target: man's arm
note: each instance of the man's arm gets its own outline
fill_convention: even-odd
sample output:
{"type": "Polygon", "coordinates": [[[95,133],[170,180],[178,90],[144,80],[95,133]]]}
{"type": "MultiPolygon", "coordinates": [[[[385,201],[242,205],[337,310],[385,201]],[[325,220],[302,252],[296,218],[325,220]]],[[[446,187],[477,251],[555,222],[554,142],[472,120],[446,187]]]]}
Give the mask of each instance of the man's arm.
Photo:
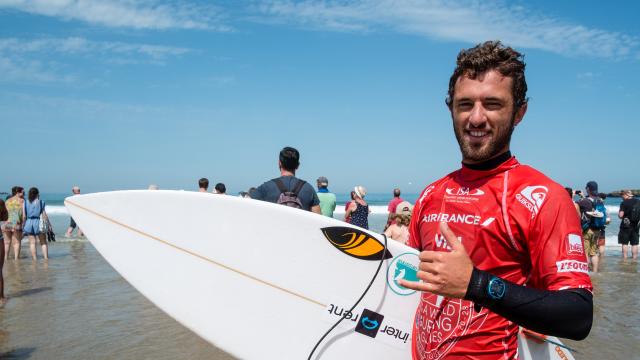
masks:
{"type": "Polygon", "coordinates": [[[316,214],[321,214],[321,207],[319,205],[315,205],[311,207],[311,212],[318,213],[316,214]]]}
{"type": "Polygon", "coordinates": [[[485,271],[474,269],[466,294],[465,299],[473,301],[477,306],[482,306],[525,328],[545,334],[576,340],[582,340],[589,334],[592,324],[593,302],[592,294],[584,289],[571,289],[556,291],[542,290],[518,285],[505,280],[498,279],[504,286],[504,292],[501,299],[494,299],[490,293],[489,288],[490,282],[498,278],[485,271]]]}
{"type": "Polygon", "coordinates": [[[521,326],[549,335],[564,337],[577,340],[585,338],[590,331],[593,314],[592,297],[588,290],[572,289],[556,291],[542,290],[514,284],[496,277],[486,272],[475,269],[464,247],[445,222],[441,222],[440,231],[452,248],[451,252],[424,251],[420,253],[420,264],[417,276],[422,282],[399,281],[402,286],[420,291],[425,291],[451,298],[464,298],[490,310],[521,326]],[[500,299],[493,299],[489,294],[489,283],[494,277],[504,284],[504,293],[500,299]]]}

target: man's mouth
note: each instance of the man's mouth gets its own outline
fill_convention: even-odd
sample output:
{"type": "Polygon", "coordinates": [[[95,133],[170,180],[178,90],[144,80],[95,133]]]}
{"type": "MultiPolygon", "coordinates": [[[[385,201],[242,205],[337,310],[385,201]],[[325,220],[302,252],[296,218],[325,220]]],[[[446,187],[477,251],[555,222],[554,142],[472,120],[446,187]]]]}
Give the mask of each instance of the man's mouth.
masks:
{"type": "Polygon", "coordinates": [[[465,131],[468,136],[474,139],[481,139],[489,135],[489,132],[487,131],[475,130],[467,130],[465,131]]]}

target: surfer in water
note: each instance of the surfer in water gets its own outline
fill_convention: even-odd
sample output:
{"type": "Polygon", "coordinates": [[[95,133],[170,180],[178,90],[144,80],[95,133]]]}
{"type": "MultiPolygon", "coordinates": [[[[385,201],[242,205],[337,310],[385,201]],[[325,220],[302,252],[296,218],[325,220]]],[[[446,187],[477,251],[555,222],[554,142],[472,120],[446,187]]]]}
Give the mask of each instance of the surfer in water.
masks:
{"type": "Polygon", "coordinates": [[[495,41],[489,41],[459,52],[456,67],[450,79],[446,103],[450,111],[454,130],[462,155],[462,168],[425,187],[416,204],[411,221],[409,245],[420,250],[419,282],[400,280],[402,286],[424,292],[416,313],[413,331],[412,349],[413,359],[471,358],[478,359],[517,359],[517,339],[519,326],[544,334],[579,340],[585,338],[590,332],[593,317],[592,286],[588,273],[588,266],[581,238],[581,227],[573,204],[563,187],[533,168],[519,163],[510,152],[510,141],[513,130],[522,121],[527,109],[525,66],[520,53],[495,41]]]}

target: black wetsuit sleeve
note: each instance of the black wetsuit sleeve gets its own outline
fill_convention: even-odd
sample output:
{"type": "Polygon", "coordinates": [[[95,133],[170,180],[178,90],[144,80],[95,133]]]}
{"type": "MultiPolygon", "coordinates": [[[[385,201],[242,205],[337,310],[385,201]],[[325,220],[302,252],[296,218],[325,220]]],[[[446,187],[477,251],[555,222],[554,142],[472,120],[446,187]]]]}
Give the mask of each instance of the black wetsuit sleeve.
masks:
{"type": "Polygon", "coordinates": [[[523,327],[543,334],[576,340],[583,340],[589,333],[592,325],[593,313],[593,300],[592,295],[589,291],[582,289],[571,289],[554,291],[537,289],[519,285],[503,280],[505,287],[504,295],[501,299],[495,300],[489,296],[487,289],[490,280],[494,275],[474,268],[465,298],[474,302],[478,312],[480,307],[485,307],[497,314],[523,327]]]}

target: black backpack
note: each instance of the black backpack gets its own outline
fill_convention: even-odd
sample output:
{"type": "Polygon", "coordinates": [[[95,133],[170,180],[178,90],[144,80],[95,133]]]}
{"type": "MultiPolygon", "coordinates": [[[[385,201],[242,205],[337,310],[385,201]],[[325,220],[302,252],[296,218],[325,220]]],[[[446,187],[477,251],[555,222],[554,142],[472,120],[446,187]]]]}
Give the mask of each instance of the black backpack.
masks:
{"type": "Polygon", "coordinates": [[[280,191],[281,192],[277,201],[278,204],[300,209],[304,209],[302,203],[298,196],[300,191],[306,182],[297,178],[298,183],[292,191],[286,188],[284,184],[280,178],[273,179],[273,180],[280,191]]]}
{"type": "Polygon", "coordinates": [[[629,219],[631,223],[632,226],[636,229],[640,228],[640,200],[636,199],[636,200],[633,205],[631,211],[629,215],[629,219]]]}

